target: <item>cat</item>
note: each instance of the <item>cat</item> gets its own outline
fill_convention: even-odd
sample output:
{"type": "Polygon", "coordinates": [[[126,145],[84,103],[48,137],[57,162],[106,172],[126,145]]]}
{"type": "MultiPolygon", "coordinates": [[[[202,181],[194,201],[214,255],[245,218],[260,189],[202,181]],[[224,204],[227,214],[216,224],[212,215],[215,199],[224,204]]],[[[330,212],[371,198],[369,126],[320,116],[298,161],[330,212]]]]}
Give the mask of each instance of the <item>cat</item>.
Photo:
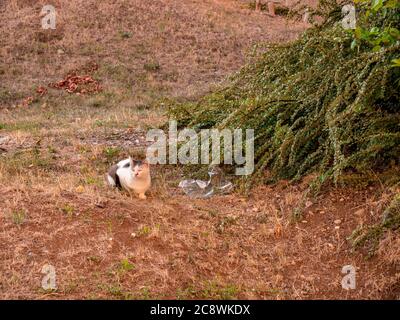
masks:
{"type": "Polygon", "coordinates": [[[130,156],[129,158],[121,161],[111,167],[108,172],[106,176],[108,183],[111,187],[116,187],[119,189],[128,191],[130,194],[135,193],[141,199],[145,199],[147,198],[145,194],[148,189],[150,188],[151,184],[150,165],[147,160],[142,161],[138,160],[133,160],[130,156]]]}

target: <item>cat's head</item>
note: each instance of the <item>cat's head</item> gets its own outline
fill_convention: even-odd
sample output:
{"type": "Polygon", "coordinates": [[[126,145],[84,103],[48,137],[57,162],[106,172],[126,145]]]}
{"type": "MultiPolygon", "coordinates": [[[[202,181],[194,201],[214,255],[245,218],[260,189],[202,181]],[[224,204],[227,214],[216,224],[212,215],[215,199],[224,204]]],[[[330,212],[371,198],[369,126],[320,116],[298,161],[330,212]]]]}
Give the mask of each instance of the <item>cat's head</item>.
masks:
{"type": "Polygon", "coordinates": [[[133,160],[130,156],[130,166],[132,169],[133,173],[136,178],[140,178],[149,176],[150,174],[150,165],[147,160],[133,160]]]}

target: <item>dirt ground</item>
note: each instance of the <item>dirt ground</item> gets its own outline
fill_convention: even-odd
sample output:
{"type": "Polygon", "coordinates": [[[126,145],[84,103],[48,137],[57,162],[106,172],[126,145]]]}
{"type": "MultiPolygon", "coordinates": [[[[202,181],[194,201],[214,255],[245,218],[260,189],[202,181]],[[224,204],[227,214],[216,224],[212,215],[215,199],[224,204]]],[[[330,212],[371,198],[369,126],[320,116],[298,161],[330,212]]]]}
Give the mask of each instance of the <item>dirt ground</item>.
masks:
{"type": "Polygon", "coordinates": [[[382,187],[378,182],[357,188],[328,186],[316,197],[307,199],[305,212],[299,220],[293,220],[293,212],[303,197],[310,177],[299,183],[281,182],[275,185],[256,187],[247,198],[237,191],[229,195],[193,200],[182,194],[177,185],[188,174],[184,167],[152,166],[153,186],[146,202],[107,188],[103,175],[111,164],[129,154],[134,156],[144,151],[146,130],[166,122],[164,101],[168,99],[192,99],[216,87],[245,63],[257,43],[283,42],[295,39],[308,25],[250,9],[250,1],[218,0],[187,0],[133,1],[89,0],[53,1],[57,10],[57,30],[42,30],[40,24],[40,10],[47,1],[11,0],[0,3],[0,299],[373,299],[400,299],[400,239],[396,233],[387,233],[374,256],[369,258],[363,250],[353,251],[348,238],[357,227],[377,222],[393,191],[382,187]],[[96,94],[77,94],[48,85],[61,80],[73,70],[81,76],[99,81],[100,89],[96,94]],[[48,263],[55,267],[57,290],[43,290],[41,268],[48,263]],[[356,289],[347,291],[341,287],[342,269],[346,264],[356,267],[356,289]],[[88,72],[84,67],[93,62],[99,67],[88,72]]]}

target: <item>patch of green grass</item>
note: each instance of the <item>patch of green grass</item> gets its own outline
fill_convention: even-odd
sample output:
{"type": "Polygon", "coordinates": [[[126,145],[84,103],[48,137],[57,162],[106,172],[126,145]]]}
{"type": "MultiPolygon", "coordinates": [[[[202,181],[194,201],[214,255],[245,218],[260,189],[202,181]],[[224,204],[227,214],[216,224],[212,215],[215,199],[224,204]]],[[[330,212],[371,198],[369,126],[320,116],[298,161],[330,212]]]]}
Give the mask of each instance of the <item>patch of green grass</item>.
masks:
{"type": "Polygon", "coordinates": [[[139,298],[143,300],[151,300],[155,297],[153,297],[150,289],[151,288],[145,287],[141,289],[139,294],[139,298]]]}
{"type": "Polygon", "coordinates": [[[145,236],[150,234],[152,230],[149,226],[143,226],[139,229],[138,234],[138,236],[145,236]]]}
{"type": "Polygon", "coordinates": [[[84,154],[91,153],[92,151],[90,147],[85,145],[79,145],[78,150],[79,153],[84,154]]]}
{"type": "Polygon", "coordinates": [[[107,147],[103,149],[103,153],[105,157],[106,157],[108,161],[111,161],[118,157],[121,154],[122,150],[120,148],[116,147],[107,147]]]}
{"type": "Polygon", "coordinates": [[[183,289],[178,289],[176,293],[176,296],[177,300],[183,300],[192,299],[196,297],[196,293],[197,293],[196,289],[192,286],[189,286],[183,289]]]}
{"type": "Polygon", "coordinates": [[[236,299],[240,291],[238,287],[234,285],[220,285],[213,281],[206,281],[199,289],[192,285],[183,289],[179,289],[176,295],[177,299],[198,299],[223,300],[231,300],[236,299]]]}
{"type": "Polygon", "coordinates": [[[101,178],[97,177],[87,177],[84,181],[84,183],[88,185],[92,185],[101,186],[103,184],[103,180],[101,178]]]}
{"type": "Polygon", "coordinates": [[[156,61],[153,61],[145,63],[143,67],[145,68],[143,69],[149,72],[155,72],[160,70],[160,64],[156,61]]]}
{"type": "Polygon", "coordinates": [[[104,121],[97,119],[96,121],[95,119],[94,126],[97,127],[103,127],[105,125],[104,121]]]}
{"type": "Polygon", "coordinates": [[[51,154],[57,154],[57,150],[56,148],[52,146],[48,146],[47,149],[47,151],[51,154]]]}
{"type": "Polygon", "coordinates": [[[128,272],[135,269],[136,268],[135,265],[130,262],[129,259],[125,258],[126,259],[122,259],[119,264],[118,269],[121,272],[128,272]]]}
{"type": "Polygon", "coordinates": [[[133,298],[132,294],[124,289],[121,284],[117,283],[115,284],[105,285],[101,284],[98,286],[100,290],[103,290],[108,294],[118,299],[126,300],[130,300],[133,298]]]}
{"type": "Polygon", "coordinates": [[[131,32],[127,31],[121,31],[120,30],[119,35],[122,39],[128,39],[132,37],[134,35],[131,32]]]}
{"type": "Polygon", "coordinates": [[[213,299],[230,300],[235,299],[237,295],[239,292],[238,288],[234,285],[221,286],[212,281],[208,282],[207,281],[205,288],[200,291],[200,293],[204,299],[213,299]]]}
{"type": "Polygon", "coordinates": [[[17,225],[21,225],[25,222],[26,218],[26,212],[24,210],[20,209],[21,210],[13,211],[11,215],[11,216],[13,223],[17,225]]]}
{"type": "Polygon", "coordinates": [[[65,204],[61,209],[62,212],[67,215],[67,216],[72,217],[75,211],[75,209],[73,205],[69,204],[65,204]]]}

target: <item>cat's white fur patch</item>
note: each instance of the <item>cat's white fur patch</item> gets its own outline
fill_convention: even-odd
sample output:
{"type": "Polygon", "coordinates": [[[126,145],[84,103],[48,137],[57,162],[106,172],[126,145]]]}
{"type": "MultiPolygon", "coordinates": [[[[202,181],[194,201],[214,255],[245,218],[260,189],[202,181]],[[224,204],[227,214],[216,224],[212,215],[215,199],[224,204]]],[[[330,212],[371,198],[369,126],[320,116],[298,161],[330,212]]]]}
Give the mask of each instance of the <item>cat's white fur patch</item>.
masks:
{"type": "Polygon", "coordinates": [[[129,159],[125,159],[118,162],[117,166],[121,168],[122,167],[127,164],[130,163],[130,159],[128,158],[129,159]]]}
{"type": "MultiPolygon", "coordinates": [[[[134,175],[132,164],[132,160],[129,158],[120,161],[117,163],[118,169],[116,170],[116,174],[118,177],[120,182],[123,189],[136,192],[138,194],[143,194],[150,188],[151,184],[151,179],[150,174],[139,178],[134,175]],[[131,164],[128,166],[126,165],[131,164]]],[[[111,186],[116,186],[116,181],[109,175],[107,175],[107,179],[111,186]]]]}
{"type": "Polygon", "coordinates": [[[107,180],[111,187],[116,187],[116,183],[112,177],[108,174],[107,175],[107,180]]]}

